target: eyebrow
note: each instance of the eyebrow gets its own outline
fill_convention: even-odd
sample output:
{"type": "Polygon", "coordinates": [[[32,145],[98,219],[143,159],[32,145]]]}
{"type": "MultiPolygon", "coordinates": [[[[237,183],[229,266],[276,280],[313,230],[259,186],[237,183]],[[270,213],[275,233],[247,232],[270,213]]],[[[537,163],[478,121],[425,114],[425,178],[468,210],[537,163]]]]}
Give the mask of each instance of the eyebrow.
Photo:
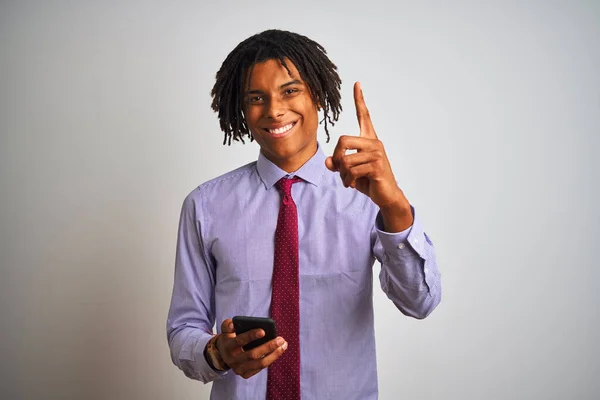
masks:
{"type": "MultiPolygon", "coordinates": [[[[283,89],[289,86],[297,84],[302,84],[304,83],[299,80],[295,79],[293,80],[281,85],[279,88],[279,89],[283,89]]],[[[245,93],[246,97],[247,95],[256,94],[260,94],[264,93],[263,91],[259,90],[253,90],[249,91],[246,91],[245,93]]]]}

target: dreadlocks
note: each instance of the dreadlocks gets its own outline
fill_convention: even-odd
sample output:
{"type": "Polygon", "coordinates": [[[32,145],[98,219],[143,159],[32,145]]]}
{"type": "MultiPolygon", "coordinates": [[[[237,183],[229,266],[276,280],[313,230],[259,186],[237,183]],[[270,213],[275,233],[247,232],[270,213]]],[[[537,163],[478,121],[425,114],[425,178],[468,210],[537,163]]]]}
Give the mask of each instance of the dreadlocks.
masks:
{"type": "Polygon", "coordinates": [[[320,105],[324,113],[323,120],[328,143],[330,139],[328,128],[328,122],[332,125],[337,121],[342,110],[340,90],[341,80],[337,72],[337,67],[329,59],[323,46],[304,36],[291,32],[279,30],[268,30],[250,37],[237,45],[235,49],[227,56],[216,76],[216,82],[211,92],[213,99],[211,108],[218,113],[220,126],[224,134],[223,144],[231,145],[232,140],[244,142],[243,136],[247,136],[252,142],[253,138],[249,131],[243,114],[244,102],[242,95],[246,72],[252,73],[253,65],[272,59],[278,59],[290,74],[290,71],[285,61],[286,57],[299,71],[301,78],[308,86],[313,102],[320,105]]]}

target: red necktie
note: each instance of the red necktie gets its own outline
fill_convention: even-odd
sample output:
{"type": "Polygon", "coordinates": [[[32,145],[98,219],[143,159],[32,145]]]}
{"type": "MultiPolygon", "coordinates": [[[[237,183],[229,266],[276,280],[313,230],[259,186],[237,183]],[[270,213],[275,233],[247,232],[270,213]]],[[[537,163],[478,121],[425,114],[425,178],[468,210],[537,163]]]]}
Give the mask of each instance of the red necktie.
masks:
{"type": "Polygon", "coordinates": [[[279,335],[287,341],[288,345],[286,352],[268,368],[267,391],[267,400],[300,400],[300,377],[299,308],[299,262],[297,209],[291,195],[292,184],[302,180],[298,178],[287,179],[285,177],[278,181],[277,186],[282,195],[275,236],[274,266],[273,270],[272,285],[271,316],[275,320],[279,335]]]}

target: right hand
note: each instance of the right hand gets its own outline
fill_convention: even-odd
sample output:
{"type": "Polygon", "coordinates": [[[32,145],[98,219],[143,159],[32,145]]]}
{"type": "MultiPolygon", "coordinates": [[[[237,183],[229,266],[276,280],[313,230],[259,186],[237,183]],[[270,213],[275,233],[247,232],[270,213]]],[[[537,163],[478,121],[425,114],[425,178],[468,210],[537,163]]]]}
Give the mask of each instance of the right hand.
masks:
{"type": "Polygon", "coordinates": [[[288,344],[282,337],[278,337],[253,349],[245,352],[241,347],[252,341],[263,337],[266,333],[261,329],[254,329],[239,335],[235,334],[233,323],[232,319],[227,319],[222,322],[221,329],[222,334],[217,340],[215,344],[223,360],[231,369],[236,374],[246,379],[250,378],[277,360],[284,352],[287,348],[288,344]]]}

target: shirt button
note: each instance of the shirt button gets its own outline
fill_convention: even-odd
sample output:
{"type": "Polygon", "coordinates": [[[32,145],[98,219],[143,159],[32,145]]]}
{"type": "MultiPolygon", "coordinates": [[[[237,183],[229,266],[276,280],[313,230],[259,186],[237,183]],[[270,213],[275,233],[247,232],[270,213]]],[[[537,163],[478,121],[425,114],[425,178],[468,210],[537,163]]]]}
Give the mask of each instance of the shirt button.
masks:
{"type": "Polygon", "coordinates": [[[404,243],[401,243],[396,246],[400,249],[404,249],[405,246],[404,243]]]}

